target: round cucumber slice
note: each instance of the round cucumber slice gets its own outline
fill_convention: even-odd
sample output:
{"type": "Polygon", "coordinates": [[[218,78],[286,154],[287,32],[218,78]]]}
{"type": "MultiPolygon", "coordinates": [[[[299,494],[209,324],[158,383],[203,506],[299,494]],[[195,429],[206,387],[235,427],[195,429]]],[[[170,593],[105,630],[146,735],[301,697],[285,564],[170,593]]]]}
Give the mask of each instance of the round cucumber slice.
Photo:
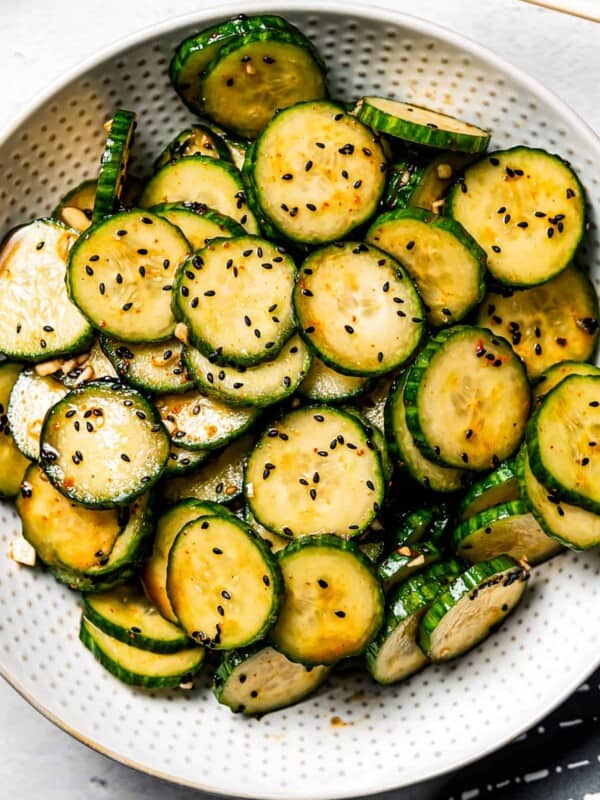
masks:
{"type": "Polygon", "coordinates": [[[523,366],[506,341],[483,328],[458,326],[437,334],[419,354],[408,372],[403,396],[406,409],[406,423],[417,445],[428,458],[446,465],[481,471],[497,466],[517,448],[524,432],[530,406],[530,391],[523,366]]]}
{"type": "Polygon", "coordinates": [[[195,641],[212,649],[225,650],[246,646],[263,637],[277,618],[282,592],[282,584],[280,571],[268,548],[245,524],[235,518],[221,515],[201,517],[188,523],[177,535],[169,552],[167,575],[167,592],[172,607],[182,627],[195,641]]]}
{"type": "Polygon", "coordinates": [[[600,375],[600,367],[590,363],[580,361],[569,360],[558,363],[545,370],[535,383],[533,391],[533,407],[536,408],[540,405],[546,395],[563,380],[571,375],[600,375]]]}
{"type": "Polygon", "coordinates": [[[152,393],[163,392],[187,392],[195,386],[186,371],[182,358],[183,347],[180,341],[173,339],[161,344],[128,343],[105,336],[100,336],[100,345],[120,377],[135,388],[152,393]]]}
{"type": "Polygon", "coordinates": [[[466,228],[488,255],[488,270],[500,283],[522,287],[540,284],[556,276],[569,265],[584,233],[585,202],[584,191],[575,173],[560,157],[538,149],[520,146],[492,153],[466,168],[463,178],[456,183],[449,195],[447,205],[449,214],[466,228]]]}
{"type": "Polygon", "coordinates": [[[270,640],[277,649],[293,661],[309,665],[332,664],[341,659],[362,653],[378,631],[383,621],[384,605],[382,592],[369,561],[354,544],[335,536],[315,536],[296,540],[278,555],[285,589],[285,598],[277,621],[270,634],[270,640]]]}

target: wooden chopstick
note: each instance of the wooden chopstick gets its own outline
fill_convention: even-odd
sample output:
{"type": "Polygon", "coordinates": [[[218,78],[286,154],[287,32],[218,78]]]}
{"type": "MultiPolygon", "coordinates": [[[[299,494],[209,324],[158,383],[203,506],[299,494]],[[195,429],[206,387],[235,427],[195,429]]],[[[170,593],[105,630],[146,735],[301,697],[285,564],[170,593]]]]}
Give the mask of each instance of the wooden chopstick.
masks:
{"type": "Polygon", "coordinates": [[[583,0],[521,0],[524,2],[544,8],[573,16],[578,18],[600,23],[600,4],[593,0],[591,2],[583,0]],[[592,3],[597,9],[592,7],[592,3]]]}

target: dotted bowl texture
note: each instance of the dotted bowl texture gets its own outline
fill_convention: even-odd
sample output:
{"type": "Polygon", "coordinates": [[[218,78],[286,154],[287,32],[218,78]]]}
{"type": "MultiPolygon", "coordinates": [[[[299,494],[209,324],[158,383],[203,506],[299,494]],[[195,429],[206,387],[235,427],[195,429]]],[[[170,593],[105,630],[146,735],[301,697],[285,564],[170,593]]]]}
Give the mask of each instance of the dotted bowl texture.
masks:
{"type": "MultiPolygon", "coordinates": [[[[19,567],[7,558],[8,544],[21,527],[11,505],[0,505],[0,672],[43,713],[88,745],[149,773],[218,793],[261,798],[331,798],[355,796],[399,787],[457,767],[501,745],[543,716],[596,667],[600,651],[600,560],[598,552],[562,555],[535,571],[526,601],[502,629],[475,652],[448,666],[430,668],[399,686],[382,688],[353,673],[335,676],[313,699],[257,721],[235,716],[214,701],[206,684],[184,692],[146,692],[124,687],[103,670],[78,642],[79,598],[41,571],[19,567]]],[[[492,129],[494,147],[520,143],[551,149],[570,160],[587,188],[591,209],[599,207],[600,145],[576,115],[542,87],[479,46],[421,20],[365,6],[311,1],[253,4],[250,10],[284,14],[315,42],[329,66],[332,96],[348,99],[372,92],[428,105],[492,129]]],[[[132,172],[143,176],[166,141],[193,119],[169,85],[166,68],[175,45],[190,32],[245,10],[240,4],[170,21],[114,47],[63,80],[24,114],[0,144],[0,228],[4,231],[23,221],[49,213],[67,188],[94,175],[105,135],[102,125],[119,105],[137,111],[139,121],[132,172]]],[[[600,264],[596,229],[592,222],[579,257],[599,282],[600,264]]]]}

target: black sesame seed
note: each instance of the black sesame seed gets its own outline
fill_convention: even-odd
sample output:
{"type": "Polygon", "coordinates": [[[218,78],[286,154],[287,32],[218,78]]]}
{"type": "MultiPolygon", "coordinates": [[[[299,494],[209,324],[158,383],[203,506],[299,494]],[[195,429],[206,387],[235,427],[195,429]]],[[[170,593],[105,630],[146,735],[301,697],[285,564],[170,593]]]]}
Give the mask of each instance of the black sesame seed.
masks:
{"type": "Polygon", "coordinates": [[[499,159],[495,157],[491,157],[490,156],[489,161],[493,166],[498,166],[500,163],[499,159]]]}
{"type": "Polygon", "coordinates": [[[315,329],[314,326],[310,326],[306,328],[305,327],[304,331],[306,334],[310,334],[314,333],[315,329]]]}
{"type": "Polygon", "coordinates": [[[344,618],[346,616],[345,612],[340,610],[337,610],[334,612],[336,616],[340,618],[344,618]]]}
{"type": "Polygon", "coordinates": [[[411,240],[406,244],[406,248],[407,250],[411,250],[414,248],[415,244],[415,242],[411,240]]]}
{"type": "Polygon", "coordinates": [[[515,176],[515,174],[514,170],[507,166],[506,169],[506,174],[511,178],[515,176]]]}
{"type": "Polygon", "coordinates": [[[309,492],[309,494],[311,498],[313,501],[316,500],[317,494],[316,490],[313,488],[311,488],[309,492]]]}
{"type": "Polygon", "coordinates": [[[354,332],[354,328],[351,326],[347,324],[343,326],[345,330],[348,334],[353,334],[354,332]]]}
{"type": "Polygon", "coordinates": [[[508,224],[510,222],[511,216],[510,214],[505,214],[505,215],[503,219],[504,224],[508,224]]]}
{"type": "Polygon", "coordinates": [[[325,144],[321,142],[315,142],[315,144],[318,148],[323,149],[325,148],[325,144]]]}
{"type": "Polygon", "coordinates": [[[293,179],[293,175],[291,173],[287,173],[283,175],[282,174],[281,179],[285,181],[289,181],[293,179]]]}
{"type": "Polygon", "coordinates": [[[594,407],[594,408],[599,406],[600,404],[598,401],[591,401],[589,404],[590,407],[594,407]]]}
{"type": "Polygon", "coordinates": [[[104,295],[105,293],[105,285],[104,283],[100,283],[99,286],[99,291],[101,295],[104,295]]]}
{"type": "Polygon", "coordinates": [[[540,344],[538,343],[536,343],[534,347],[534,351],[537,356],[538,354],[538,356],[542,354],[542,348],[540,344]]]}
{"type": "Polygon", "coordinates": [[[212,550],[214,554],[219,555],[223,554],[223,552],[220,548],[216,547],[213,547],[213,550],[212,550]]]}
{"type": "Polygon", "coordinates": [[[312,203],[306,203],[306,208],[311,211],[316,211],[317,209],[316,205],[312,203]]]}
{"type": "Polygon", "coordinates": [[[567,188],[566,193],[566,195],[567,199],[571,199],[576,196],[576,193],[571,188],[567,188]]]}
{"type": "Polygon", "coordinates": [[[492,245],[492,248],[493,252],[498,253],[502,252],[500,247],[496,245],[492,245]]]}
{"type": "Polygon", "coordinates": [[[546,232],[549,239],[553,237],[554,233],[554,229],[550,227],[548,227],[546,232]]]}
{"type": "Polygon", "coordinates": [[[208,290],[204,292],[204,296],[208,297],[212,297],[216,295],[216,294],[215,290],[208,290]]]}
{"type": "Polygon", "coordinates": [[[503,214],[506,212],[506,208],[505,206],[501,206],[497,211],[498,214],[503,214]]]}
{"type": "Polygon", "coordinates": [[[528,222],[524,221],[517,223],[517,227],[524,229],[528,228],[528,222]]]}
{"type": "Polygon", "coordinates": [[[308,160],[305,165],[305,172],[306,172],[310,171],[313,165],[313,162],[310,160],[308,160]]]}

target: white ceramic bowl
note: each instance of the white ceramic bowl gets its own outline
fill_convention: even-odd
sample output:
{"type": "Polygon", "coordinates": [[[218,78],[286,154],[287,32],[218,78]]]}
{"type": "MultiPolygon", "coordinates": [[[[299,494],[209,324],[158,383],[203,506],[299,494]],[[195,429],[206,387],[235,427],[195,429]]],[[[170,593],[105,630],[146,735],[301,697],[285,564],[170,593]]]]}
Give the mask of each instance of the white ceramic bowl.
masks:
{"type": "MultiPolygon", "coordinates": [[[[104,671],[78,642],[78,598],[41,571],[18,567],[6,557],[8,544],[20,527],[11,505],[0,505],[0,672],[42,713],[89,746],[143,771],[212,792],[259,798],[344,798],[396,788],[463,765],[506,742],[548,712],[598,665],[600,650],[600,560],[597,553],[563,555],[536,570],[527,600],[501,631],[474,652],[448,667],[431,668],[397,687],[381,688],[360,677],[337,675],[318,695],[295,707],[255,720],[246,720],[217,705],[204,686],[189,692],[143,692],[123,686],[104,671]]],[[[326,0],[299,2],[253,4],[250,11],[282,13],[312,37],[330,65],[332,95],[350,98],[370,91],[424,103],[493,128],[494,146],[521,143],[553,149],[570,159],[587,187],[591,201],[599,208],[600,144],[573,112],[536,82],[471,41],[418,19],[364,5],[326,0]]],[[[80,66],[38,98],[0,140],[0,229],[49,212],[67,187],[94,174],[104,134],[102,123],[118,105],[136,110],[139,118],[135,173],[148,167],[157,151],[191,118],[168,84],[167,65],[173,46],[191,31],[245,10],[239,3],[208,10],[143,31],[80,66]]],[[[583,254],[599,283],[599,249],[591,230],[583,254]]]]}

